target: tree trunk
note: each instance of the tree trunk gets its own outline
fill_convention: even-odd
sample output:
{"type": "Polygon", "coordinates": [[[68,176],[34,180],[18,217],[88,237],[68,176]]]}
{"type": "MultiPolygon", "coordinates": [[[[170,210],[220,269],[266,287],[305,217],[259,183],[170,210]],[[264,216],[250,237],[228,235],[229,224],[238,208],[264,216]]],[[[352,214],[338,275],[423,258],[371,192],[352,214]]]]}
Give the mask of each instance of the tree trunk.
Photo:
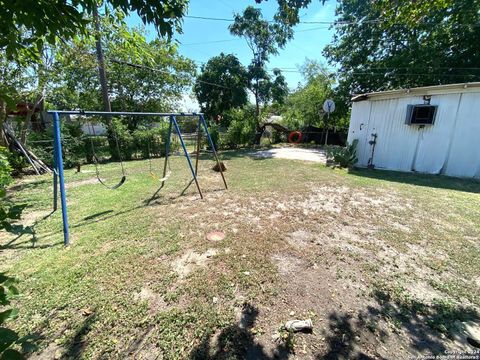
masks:
{"type": "Polygon", "coordinates": [[[262,130],[260,126],[260,102],[258,94],[258,87],[259,83],[258,78],[256,82],[257,84],[257,89],[254,94],[255,96],[255,107],[256,105],[255,112],[255,124],[257,136],[256,134],[255,138],[254,145],[260,145],[261,135],[262,130]],[[260,136],[257,135],[260,134],[260,136]]]}
{"type": "Polygon", "coordinates": [[[0,146],[7,147],[8,145],[7,139],[4,132],[4,128],[3,125],[6,120],[7,113],[6,108],[6,103],[4,99],[0,98],[0,146]]]}
{"type": "Polygon", "coordinates": [[[111,112],[111,108],[108,91],[107,79],[106,75],[104,58],[101,40],[101,35],[100,22],[99,17],[98,10],[95,6],[93,12],[95,31],[96,53],[97,57],[98,65],[99,76],[101,87],[103,106],[104,111],[111,112]]]}
{"type": "MultiPolygon", "coordinates": [[[[44,98],[43,91],[42,92],[42,93],[38,95],[37,96],[33,105],[33,108],[28,110],[22,126],[21,132],[20,141],[23,145],[27,145],[27,135],[29,126],[31,122],[31,118],[35,112],[35,110],[42,102],[44,98]]],[[[28,108],[28,103],[27,106],[28,108]]]]}

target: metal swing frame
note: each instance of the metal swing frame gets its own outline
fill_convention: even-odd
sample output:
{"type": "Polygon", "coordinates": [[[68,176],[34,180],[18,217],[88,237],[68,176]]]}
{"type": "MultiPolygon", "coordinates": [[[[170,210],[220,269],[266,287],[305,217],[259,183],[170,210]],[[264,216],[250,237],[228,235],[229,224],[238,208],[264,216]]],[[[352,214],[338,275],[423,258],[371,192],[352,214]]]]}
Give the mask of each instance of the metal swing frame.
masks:
{"type": "Polygon", "coordinates": [[[167,179],[167,166],[170,148],[170,140],[173,129],[174,129],[179,138],[182,148],[192,175],[192,179],[182,193],[183,194],[194,181],[200,197],[203,200],[203,194],[200,187],[197,176],[198,172],[198,163],[200,152],[201,131],[202,127],[205,132],[215,160],[220,171],[225,189],[228,189],[227,183],[220,164],[216,150],[210,135],[206,121],[202,113],[164,113],[142,112],[113,112],[91,111],[77,111],[51,110],[46,112],[53,116],[54,153],[53,190],[53,211],[56,211],[58,207],[58,189],[60,189],[60,193],[62,216],[64,240],[64,245],[68,246],[70,242],[69,229],[63,162],[61,134],[60,127],[61,129],[60,115],[104,116],[128,116],[161,117],[168,117],[169,123],[168,137],[166,143],[166,148],[163,175],[161,179],[161,185],[154,196],[162,189],[167,179]],[[177,119],[181,117],[198,117],[198,121],[195,168],[192,161],[188,152],[179,127],[177,119]]]}

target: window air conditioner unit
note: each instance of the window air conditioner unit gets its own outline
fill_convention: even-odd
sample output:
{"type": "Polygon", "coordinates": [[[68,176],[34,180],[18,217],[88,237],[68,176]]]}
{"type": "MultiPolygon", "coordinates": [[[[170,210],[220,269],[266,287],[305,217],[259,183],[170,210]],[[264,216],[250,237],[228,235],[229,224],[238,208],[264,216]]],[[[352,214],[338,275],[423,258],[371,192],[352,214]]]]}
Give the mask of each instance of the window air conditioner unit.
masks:
{"type": "Polygon", "coordinates": [[[433,125],[435,121],[435,117],[437,110],[437,105],[420,104],[418,105],[408,105],[407,110],[407,114],[405,123],[408,125],[433,125]]]}

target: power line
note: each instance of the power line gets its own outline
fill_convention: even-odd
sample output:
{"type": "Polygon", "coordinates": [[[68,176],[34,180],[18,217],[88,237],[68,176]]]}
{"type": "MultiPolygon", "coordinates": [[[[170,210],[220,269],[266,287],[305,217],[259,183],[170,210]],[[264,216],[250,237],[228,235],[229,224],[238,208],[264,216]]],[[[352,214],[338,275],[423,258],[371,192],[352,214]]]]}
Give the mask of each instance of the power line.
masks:
{"type": "MultiPolygon", "coordinates": [[[[378,19],[374,20],[350,21],[301,21],[297,24],[313,24],[334,25],[352,25],[356,24],[377,23],[385,21],[383,20],[378,19]]],[[[186,15],[185,18],[189,18],[199,20],[217,21],[228,22],[234,22],[236,19],[231,18],[207,17],[203,16],[186,15]]],[[[271,23],[276,23],[276,20],[265,20],[266,22],[271,23]]]]}
{"type": "MultiPolygon", "coordinates": [[[[166,70],[159,69],[150,67],[143,65],[135,64],[130,62],[109,58],[109,61],[119,64],[128,66],[139,69],[144,69],[157,72],[164,73],[170,75],[175,75],[166,70]]],[[[218,84],[209,82],[207,81],[199,80],[197,77],[196,81],[199,82],[218,87],[227,89],[231,89],[231,88],[218,84]]]]}
{"type": "Polygon", "coordinates": [[[242,41],[244,40],[240,38],[236,38],[237,39],[214,40],[210,41],[199,42],[189,43],[181,43],[181,45],[188,46],[201,45],[206,44],[221,43],[237,41],[242,41]]]}
{"type": "MultiPolygon", "coordinates": [[[[383,19],[374,19],[370,20],[365,20],[345,21],[339,20],[341,21],[300,21],[296,24],[320,24],[334,26],[362,25],[367,24],[378,24],[386,21],[383,19]]],[[[229,22],[233,22],[236,20],[232,18],[206,17],[204,16],[186,15],[185,18],[200,20],[214,21],[229,22]]],[[[472,23],[458,23],[458,22],[454,24],[460,26],[480,26],[480,22],[472,23]]],[[[275,23],[278,21],[272,20],[265,20],[266,22],[271,23],[275,23]]],[[[430,23],[429,25],[436,26],[442,25],[435,23],[430,23]]],[[[395,24],[399,24],[397,21],[395,24]]],[[[424,23],[423,25],[428,25],[424,23]]]]}

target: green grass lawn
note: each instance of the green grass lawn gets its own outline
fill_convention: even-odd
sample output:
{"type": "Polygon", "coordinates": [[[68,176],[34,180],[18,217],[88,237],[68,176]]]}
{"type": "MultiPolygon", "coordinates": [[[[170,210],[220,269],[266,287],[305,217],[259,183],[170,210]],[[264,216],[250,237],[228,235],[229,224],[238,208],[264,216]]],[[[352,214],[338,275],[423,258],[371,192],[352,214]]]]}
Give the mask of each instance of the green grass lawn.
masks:
{"type": "MultiPolygon", "coordinates": [[[[254,160],[244,151],[222,153],[229,189],[225,191],[219,174],[212,171],[213,161],[201,158],[199,181],[206,197],[201,201],[193,185],[180,195],[190,178],[184,156],[172,159],[172,175],[156,198],[151,199],[160,184],[149,174],[147,161],[126,162],[127,182],[118,190],[109,190],[94,181],[94,167],[82,166],[82,173],[66,170],[71,246],[64,249],[60,210],[52,214],[52,176],[29,177],[19,180],[8,192],[15,201],[28,204],[22,222],[27,228],[17,234],[0,235],[0,269],[17,278],[21,296],[15,303],[21,314],[9,324],[22,334],[33,334],[39,348],[32,358],[162,358],[166,359],[209,358],[348,358],[361,354],[376,358],[436,353],[465,346],[455,335],[460,322],[476,321],[480,304],[480,182],[441,177],[365,170],[333,170],[320,164],[278,159],[254,160]],[[287,319],[310,317],[314,323],[314,333],[290,335],[278,330],[287,319]],[[207,240],[205,235],[214,230],[224,231],[226,239],[216,242],[207,240]]],[[[113,184],[121,177],[118,164],[101,165],[102,177],[113,184]]],[[[160,177],[162,160],[153,160],[160,177]]]]}

